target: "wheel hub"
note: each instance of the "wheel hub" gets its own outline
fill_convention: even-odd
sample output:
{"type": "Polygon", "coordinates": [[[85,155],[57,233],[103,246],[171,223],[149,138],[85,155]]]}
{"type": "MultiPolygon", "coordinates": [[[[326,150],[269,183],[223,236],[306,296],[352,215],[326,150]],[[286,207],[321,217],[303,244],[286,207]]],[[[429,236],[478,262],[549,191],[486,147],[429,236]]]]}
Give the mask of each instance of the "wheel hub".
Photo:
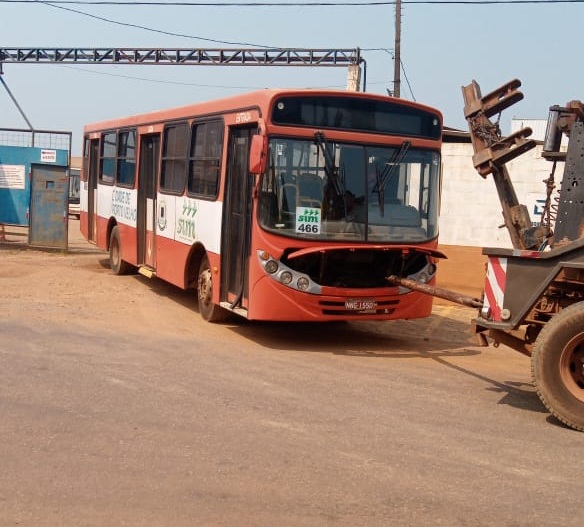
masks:
{"type": "Polygon", "coordinates": [[[580,333],[570,340],[565,347],[562,353],[560,364],[562,378],[566,387],[578,399],[584,402],[584,333],[580,333]]]}
{"type": "Polygon", "coordinates": [[[199,298],[203,303],[207,304],[211,302],[212,296],[212,286],[211,273],[210,269],[206,269],[199,275],[198,286],[198,294],[199,298]]]}

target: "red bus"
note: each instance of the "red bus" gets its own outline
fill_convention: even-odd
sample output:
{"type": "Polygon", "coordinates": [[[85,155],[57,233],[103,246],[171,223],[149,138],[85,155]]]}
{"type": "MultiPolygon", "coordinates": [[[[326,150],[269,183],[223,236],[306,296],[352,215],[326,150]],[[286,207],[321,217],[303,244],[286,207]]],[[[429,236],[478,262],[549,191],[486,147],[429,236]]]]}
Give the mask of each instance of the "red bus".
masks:
{"type": "Polygon", "coordinates": [[[81,195],[81,230],[85,238],[109,253],[111,268],[117,275],[136,270],[197,293],[200,314],[208,321],[221,321],[233,312],[250,320],[305,321],[412,319],[431,315],[432,297],[387,283],[386,276],[395,275],[434,284],[438,253],[437,249],[442,127],[441,112],[414,102],[374,94],[331,90],[264,90],[213,101],[102,122],[85,126],[81,195]]]}

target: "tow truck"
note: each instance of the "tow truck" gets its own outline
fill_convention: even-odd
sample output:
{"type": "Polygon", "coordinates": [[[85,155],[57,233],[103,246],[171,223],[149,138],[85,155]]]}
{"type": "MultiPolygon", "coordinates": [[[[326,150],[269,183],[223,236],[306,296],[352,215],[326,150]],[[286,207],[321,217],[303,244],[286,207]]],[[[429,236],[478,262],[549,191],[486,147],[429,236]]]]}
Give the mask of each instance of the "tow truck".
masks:
{"type": "Polygon", "coordinates": [[[486,273],[482,298],[474,298],[395,275],[386,277],[390,283],[475,308],[479,311],[471,322],[472,331],[483,346],[503,344],[530,357],[533,382],[538,395],[545,406],[560,422],[578,431],[584,431],[584,104],[576,99],[563,106],[550,107],[542,155],[551,165],[550,176],[545,180],[546,198],[541,222],[535,224],[531,221],[527,207],[519,202],[505,164],[536,146],[536,141],[530,138],[532,129],[524,128],[506,137],[501,135],[498,118],[494,123],[491,118],[523,98],[518,78],[483,96],[476,80],[463,87],[464,110],[474,151],[473,164],[480,176],[493,178],[500,202],[505,226],[508,230],[513,248],[483,248],[482,253],[487,256],[486,273]],[[561,162],[565,165],[562,180],[556,182],[556,165],[561,162]],[[568,137],[567,151],[560,146],[563,134],[568,137]]]}

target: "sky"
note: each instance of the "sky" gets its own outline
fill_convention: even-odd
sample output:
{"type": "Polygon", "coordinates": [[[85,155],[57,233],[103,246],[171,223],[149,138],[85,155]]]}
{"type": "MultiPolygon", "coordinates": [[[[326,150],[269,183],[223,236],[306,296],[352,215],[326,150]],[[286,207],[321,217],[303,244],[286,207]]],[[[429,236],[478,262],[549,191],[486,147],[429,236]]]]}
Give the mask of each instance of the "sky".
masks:
{"type": "MultiPolygon", "coordinates": [[[[578,67],[581,48],[581,28],[584,21],[584,0],[528,2],[518,0],[503,4],[464,0],[402,0],[401,47],[401,97],[432,106],[443,112],[445,126],[467,131],[461,88],[476,79],[484,95],[515,78],[520,79],[524,99],[503,112],[500,123],[503,134],[509,133],[511,118],[546,119],[550,106],[584,98],[584,68],[578,67]]],[[[230,6],[124,5],[99,5],[84,3],[19,2],[12,0],[0,0],[0,48],[37,48],[250,48],[256,45],[267,48],[351,49],[359,47],[366,64],[366,91],[384,94],[393,89],[395,32],[395,4],[367,5],[366,0],[352,0],[363,5],[245,6],[254,0],[241,0],[230,6]]],[[[0,91],[0,128],[25,128],[29,127],[8,93],[8,89],[34,128],[73,132],[72,155],[81,155],[82,129],[86,123],[193,103],[263,88],[300,87],[344,89],[347,79],[347,68],[274,66],[266,67],[234,66],[106,65],[4,63],[0,91]]]]}

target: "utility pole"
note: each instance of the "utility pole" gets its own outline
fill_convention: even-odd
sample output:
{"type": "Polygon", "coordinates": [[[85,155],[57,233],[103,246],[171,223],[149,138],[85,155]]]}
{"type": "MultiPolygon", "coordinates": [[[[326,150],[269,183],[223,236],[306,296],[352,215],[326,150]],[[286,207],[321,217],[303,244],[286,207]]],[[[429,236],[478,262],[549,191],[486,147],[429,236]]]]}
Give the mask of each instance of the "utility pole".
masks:
{"type": "Polygon", "coordinates": [[[401,54],[400,50],[401,44],[401,0],[396,0],[395,5],[396,14],[395,17],[395,34],[394,57],[394,83],[393,96],[400,98],[400,74],[401,54]]]}

